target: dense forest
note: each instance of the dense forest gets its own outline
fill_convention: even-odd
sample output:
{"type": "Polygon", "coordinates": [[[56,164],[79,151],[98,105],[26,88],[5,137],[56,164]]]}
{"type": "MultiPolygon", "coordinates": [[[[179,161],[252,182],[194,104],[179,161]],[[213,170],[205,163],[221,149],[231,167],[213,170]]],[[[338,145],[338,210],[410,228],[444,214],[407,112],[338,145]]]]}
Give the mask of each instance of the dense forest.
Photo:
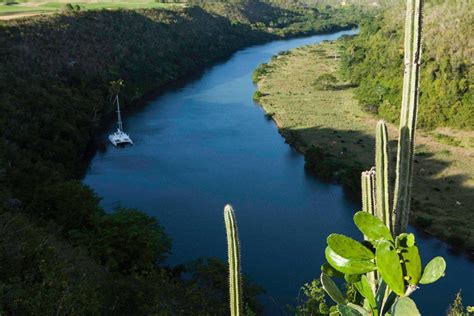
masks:
{"type": "MultiPolygon", "coordinates": [[[[227,278],[225,265],[217,259],[202,259],[181,266],[169,267],[164,262],[172,250],[171,240],[156,220],[135,209],[120,209],[108,214],[99,206],[100,198],[78,181],[87,164],[86,153],[92,139],[102,123],[113,111],[109,90],[109,82],[122,78],[126,84],[121,96],[126,107],[136,105],[142,98],[167,84],[191,74],[245,46],[283,37],[338,30],[356,25],[360,17],[359,13],[350,7],[339,9],[316,7],[303,10],[289,6],[281,7],[257,1],[242,1],[231,6],[225,3],[181,8],[74,12],[16,20],[0,24],[0,200],[0,314],[192,314],[197,311],[214,315],[224,314],[227,309],[227,278]]],[[[260,312],[256,297],[263,290],[245,281],[246,305],[249,311],[260,312]]]]}
{"type": "MultiPolygon", "coordinates": [[[[424,37],[423,64],[421,76],[421,91],[418,123],[420,127],[430,129],[445,127],[470,130],[474,130],[474,112],[472,92],[470,88],[472,84],[472,49],[468,48],[472,32],[472,15],[474,5],[472,1],[459,0],[451,1],[434,1],[427,1],[424,22],[424,37]]],[[[342,69],[346,78],[359,86],[356,90],[356,97],[362,106],[390,122],[396,122],[399,115],[401,100],[402,78],[399,74],[403,71],[403,6],[394,6],[389,10],[385,10],[383,15],[362,24],[360,35],[346,40],[344,44],[342,69]]]]}

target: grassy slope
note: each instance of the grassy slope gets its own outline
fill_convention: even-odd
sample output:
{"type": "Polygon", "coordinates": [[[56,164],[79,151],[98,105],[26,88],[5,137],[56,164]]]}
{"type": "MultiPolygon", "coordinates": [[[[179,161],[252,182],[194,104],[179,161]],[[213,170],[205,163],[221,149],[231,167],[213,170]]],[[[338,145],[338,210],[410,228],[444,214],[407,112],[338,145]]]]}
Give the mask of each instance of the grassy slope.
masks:
{"type": "Polygon", "coordinates": [[[158,3],[152,0],[129,0],[125,1],[56,1],[52,2],[32,1],[25,2],[12,5],[6,5],[0,2],[0,19],[4,20],[22,17],[27,14],[29,15],[33,15],[58,12],[64,9],[66,3],[71,3],[74,5],[79,5],[82,10],[116,9],[123,9],[170,8],[174,6],[181,6],[178,4],[166,4],[158,3]]]}
{"type": "MultiPolygon", "coordinates": [[[[309,46],[297,49],[288,54],[280,55],[269,63],[268,72],[262,76],[258,82],[258,89],[263,96],[258,99],[265,111],[271,115],[287,139],[304,152],[311,145],[323,147],[332,153],[335,160],[347,164],[357,159],[367,169],[374,164],[374,130],[377,119],[361,109],[353,98],[353,89],[340,82],[336,91],[321,91],[314,88],[313,83],[320,74],[329,73],[338,76],[337,68],[338,64],[334,57],[338,46],[332,42],[319,45],[309,46]]],[[[474,148],[453,146],[438,141],[428,133],[420,131],[417,138],[417,154],[415,168],[414,197],[414,213],[411,217],[412,224],[457,246],[464,247],[472,254],[474,250],[474,227],[464,224],[474,222],[474,213],[472,209],[474,202],[474,148]]],[[[389,133],[393,141],[398,135],[396,126],[390,124],[389,133]]],[[[467,143],[466,139],[474,137],[474,133],[464,132],[458,134],[467,143]]],[[[395,154],[395,142],[392,142],[392,158],[395,154]]]]}

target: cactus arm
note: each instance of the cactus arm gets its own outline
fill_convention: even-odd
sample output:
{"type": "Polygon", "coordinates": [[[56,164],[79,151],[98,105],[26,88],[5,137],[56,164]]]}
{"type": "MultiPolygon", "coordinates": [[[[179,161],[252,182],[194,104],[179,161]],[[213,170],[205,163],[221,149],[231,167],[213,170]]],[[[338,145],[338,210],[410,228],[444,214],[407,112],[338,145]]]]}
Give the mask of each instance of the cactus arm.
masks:
{"type": "Polygon", "coordinates": [[[230,307],[230,316],[239,316],[243,314],[242,301],[242,284],[240,264],[240,247],[234,211],[231,205],[226,205],[224,209],[224,217],[227,236],[228,252],[229,276],[229,285],[230,307]]]}
{"type": "Polygon", "coordinates": [[[362,192],[362,199],[363,211],[367,212],[372,215],[376,215],[375,190],[375,171],[373,168],[369,171],[362,172],[361,180],[362,192]]]}
{"type": "Polygon", "coordinates": [[[368,208],[369,208],[368,190],[367,181],[367,177],[366,175],[367,171],[365,171],[361,173],[361,183],[362,203],[362,210],[365,212],[371,213],[370,212],[368,208]]]}
{"type": "Polygon", "coordinates": [[[391,219],[391,212],[389,202],[389,167],[388,144],[388,136],[387,127],[384,121],[379,121],[376,130],[376,155],[375,159],[376,165],[376,211],[377,217],[383,221],[390,230],[392,228],[391,219]]]}
{"type": "MultiPolygon", "coordinates": [[[[373,168],[369,171],[363,171],[361,177],[362,199],[362,210],[372,215],[376,215],[375,190],[375,172],[373,168]]],[[[377,290],[378,279],[378,275],[376,271],[367,273],[367,279],[373,293],[375,294],[377,290]]],[[[363,238],[367,240],[366,236],[363,238]]]]}
{"type": "Polygon", "coordinates": [[[405,28],[405,66],[401,114],[400,119],[399,141],[397,158],[396,175],[392,220],[392,231],[396,234],[406,231],[408,223],[411,194],[415,133],[418,103],[419,93],[419,80],[421,49],[422,15],[423,0],[407,0],[407,14],[405,28]]]}

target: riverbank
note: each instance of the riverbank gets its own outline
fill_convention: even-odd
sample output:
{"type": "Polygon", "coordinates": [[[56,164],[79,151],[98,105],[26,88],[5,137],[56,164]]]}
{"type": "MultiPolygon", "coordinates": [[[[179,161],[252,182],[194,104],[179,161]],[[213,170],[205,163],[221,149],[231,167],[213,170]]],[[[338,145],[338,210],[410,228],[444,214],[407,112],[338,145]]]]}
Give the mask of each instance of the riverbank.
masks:
{"type": "MultiPolygon", "coordinates": [[[[302,17],[289,10],[257,1],[251,1],[227,8],[226,12],[214,13],[222,4],[204,8],[199,6],[153,9],[75,12],[51,16],[43,16],[4,22],[0,29],[0,55],[5,57],[0,62],[0,98],[3,115],[0,126],[0,133],[5,141],[0,143],[0,150],[6,153],[5,160],[7,184],[21,200],[29,199],[37,184],[79,177],[87,166],[83,159],[88,143],[102,123],[114,110],[109,94],[109,83],[120,78],[126,82],[121,96],[124,109],[138,103],[144,97],[168,84],[195,73],[214,63],[227,57],[240,48],[285,37],[306,34],[302,31],[293,31],[293,23],[300,27],[302,17]],[[257,22],[255,18],[247,23],[243,19],[246,15],[271,17],[277,20],[284,17],[284,23],[270,29],[265,22],[257,22]],[[232,14],[237,15],[240,20],[233,20],[232,14]],[[23,127],[20,132],[17,127],[20,122],[23,127]]],[[[355,23],[354,16],[350,17],[351,11],[330,9],[334,15],[321,20],[308,13],[305,17],[305,32],[324,32],[346,28],[355,23]],[[313,21],[319,20],[316,26],[313,21]]]]}
{"type": "MultiPolygon", "coordinates": [[[[353,189],[359,182],[360,176],[359,171],[370,169],[374,162],[374,134],[377,118],[363,111],[353,97],[353,87],[341,81],[338,72],[338,51],[336,43],[325,43],[299,48],[276,56],[265,66],[260,66],[254,77],[259,85],[255,97],[268,115],[274,120],[285,139],[305,155],[307,168],[325,179],[336,179],[353,189]],[[326,78],[326,83],[316,79],[323,74],[330,74],[335,77],[335,82],[326,78]]],[[[473,222],[474,188],[474,149],[469,146],[469,139],[474,136],[469,133],[443,130],[444,134],[449,134],[465,147],[460,147],[437,137],[438,132],[418,131],[417,136],[413,206],[411,224],[423,231],[446,241],[456,249],[465,249],[470,256],[474,255],[474,231],[471,226],[464,224],[473,222]]],[[[397,126],[389,124],[392,157],[396,157],[397,126]]]]}
{"type": "MultiPolygon", "coordinates": [[[[89,144],[114,110],[109,93],[109,82],[121,78],[126,82],[121,96],[125,110],[135,107],[147,96],[171,83],[201,71],[244,47],[301,33],[289,32],[281,35],[254,21],[250,24],[242,23],[197,6],[183,8],[161,9],[81,11],[0,22],[0,149],[0,225],[10,228],[2,242],[0,261],[6,263],[2,273],[5,300],[0,308],[8,313],[23,311],[28,314],[49,313],[67,313],[72,310],[85,314],[159,314],[179,310],[184,313],[199,310],[209,314],[223,314],[228,302],[219,289],[197,291],[192,290],[194,282],[206,282],[210,276],[196,271],[194,280],[183,280],[184,267],[165,267],[163,261],[171,251],[170,240],[155,217],[130,208],[108,213],[102,208],[99,197],[90,189],[78,181],[88,164],[85,154],[89,144]],[[84,273],[81,260],[91,262],[94,271],[84,273]],[[70,253],[81,253],[80,259],[70,253]]],[[[309,23],[305,26],[308,31],[315,32],[346,28],[351,25],[336,13],[324,19],[320,30],[309,23]]],[[[286,10],[267,4],[259,6],[266,12],[254,11],[257,1],[248,1],[239,6],[238,12],[288,14],[286,10]]],[[[295,19],[287,17],[278,30],[289,28],[294,22],[301,26],[300,14],[295,19]]],[[[210,269],[212,277],[225,276],[226,270],[203,263],[210,269]]],[[[317,18],[308,13],[307,22],[317,18]]],[[[259,307],[250,307],[258,313],[259,307]]],[[[115,182],[123,184],[123,178],[115,182]]]]}

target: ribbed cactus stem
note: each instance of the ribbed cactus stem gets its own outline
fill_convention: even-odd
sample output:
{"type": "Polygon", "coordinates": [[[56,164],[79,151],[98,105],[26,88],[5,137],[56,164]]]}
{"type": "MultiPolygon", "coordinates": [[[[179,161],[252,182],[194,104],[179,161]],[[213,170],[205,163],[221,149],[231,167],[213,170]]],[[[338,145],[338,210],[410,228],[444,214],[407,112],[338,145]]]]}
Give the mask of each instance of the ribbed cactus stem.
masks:
{"type": "Polygon", "coordinates": [[[375,171],[373,167],[370,171],[366,171],[362,172],[361,180],[362,192],[362,205],[363,211],[370,213],[368,214],[376,215],[376,208],[375,201],[376,203],[375,190],[375,171]]]}
{"type": "Polygon", "coordinates": [[[423,7],[423,0],[407,0],[407,7],[405,27],[405,56],[404,60],[405,66],[403,88],[402,105],[400,119],[399,141],[398,148],[393,210],[392,231],[396,234],[406,231],[408,223],[410,206],[413,164],[415,133],[418,103],[419,93],[419,76],[421,60],[422,9],[423,7]]]}
{"type": "Polygon", "coordinates": [[[224,209],[224,216],[227,236],[228,252],[229,278],[230,313],[231,316],[239,316],[243,314],[242,301],[242,284],[240,264],[240,247],[234,211],[231,205],[226,205],[224,209]]]}
{"type": "MultiPolygon", "coordinates": [[[[376,175],[373,167],[370,171],[366,171],[362,172],[361,178],[362,194],[362,210],[369,213],[369,214],[376,215],[376,206],[375,185],[376,187],[375,178],[376,175]]],[[[375,271],[367,273],[367,277],[373,293],[375,294],[377,290],[378,281],[378,276],[375,271]]],[[[367,240],[366,236],[363,238],[367,240]]]]}
{"type": "Polygon", "coordinates": [[[389,203],[389,161],[388,136],[387,127],[384,121],[379,121],[376,130],[376,155],[375,159],[376,165],[376,211],[377,217],[385,223],[389,229],[392,229],[391,221],[392,221],[391,211],[389,203]]]}

